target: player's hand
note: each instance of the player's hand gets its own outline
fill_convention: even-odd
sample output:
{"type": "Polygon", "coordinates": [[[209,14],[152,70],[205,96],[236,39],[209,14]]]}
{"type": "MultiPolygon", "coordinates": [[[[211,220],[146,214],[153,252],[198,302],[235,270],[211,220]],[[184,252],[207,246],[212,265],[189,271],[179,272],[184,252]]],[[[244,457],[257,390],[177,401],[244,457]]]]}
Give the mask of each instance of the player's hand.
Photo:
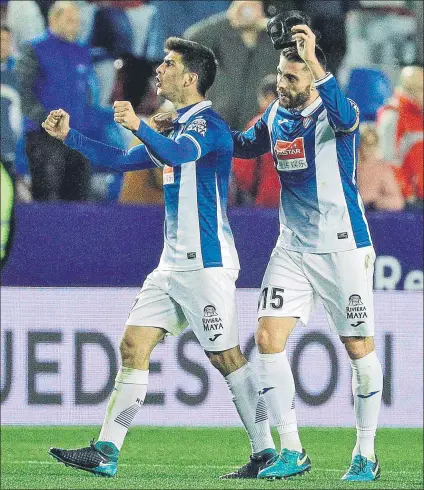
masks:
{"type": "Polygon", "coordinates": [[[42,124],[42,126],[46,131],[50,135],[59,140],[64,141],[66,138],[70,129],[69,123],[70,119],[70,115],[62,109],[58,109],[50,112],[46,119],[42,124]]]}
{"type": "Polygon", "coordinates": [[[155,130],[160,133],[165,132],[173,128],[173,122],[174,114],[171,112],[167,112],[163,113],[159,113],[155,115],[150,118],[149,125],[155,130]]]}
{"type": "Polygon", "coordinates": [[[311,62],[316,62],[317,60],[315,53],[316,41],[316,37],[308,25],[297,25],[292,27],[292,37],[296,42],[297,50],[299,55],[306,63],[311,62]]]}
{"type": "Polygon", "coordinates": [[[135,113],[133,108],[130,102],[126,101],[115,101],[113,105],[114,113],[114,121],[120,124],[127,129],[134,131],[138,131],[140,124],[140,120],[135,113]]]}

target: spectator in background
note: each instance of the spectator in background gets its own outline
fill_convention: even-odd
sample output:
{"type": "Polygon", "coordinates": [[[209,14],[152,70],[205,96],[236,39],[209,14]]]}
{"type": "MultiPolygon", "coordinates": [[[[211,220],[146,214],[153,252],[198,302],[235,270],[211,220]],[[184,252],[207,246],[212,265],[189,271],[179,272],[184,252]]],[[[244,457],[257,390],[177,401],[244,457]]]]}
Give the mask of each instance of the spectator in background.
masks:
{"type": "Polygon", "coordinates": [[[90,100],[89,81],[94,74],[88,48],[75,43],[80,21],[78,7],[72,2],[56,2],[49,11],[49,29],[40,37],[30,42],[25,48],[16,66],[16,74],[19,83],[24,117],[25,143],[32,180],[32,192],[34,200],[88,200],[90,185],[90,165],[88,160],[77,152],[69,149],[59,141],[51,137],[40,127],[50,110],[60,106],[72,115],[75,126],[84,131],[91,115],[89,105],[90,100]]]}
{"type": "Polygon", "coordinates": [[[21,132],[22,121],[19,95],[14,70],[14,60],[11,49],[11,33],[9,28],[5,25],[1,25],[1,41],[0,45],[1,61],[1,109],[0,113],[1,117],[1,145],[0,147],[1,159],[9,170],[13,169],[14,164],[17,140],[21,132]]]}
{"type": "Polygon", "coordinates": [[[359,191],[365,206],[367,210],[383,210],[398,211],[403,209],[405,205],[405,201],[391,165],[381,159],[378,134],[373,124],[362,123],[360,127],[360,145],[358,155],[358,161],[357,178],[359,191]]]}
{"type": "MultiPolygon", "coordinates": [[[[252,204],[263,207],[279,207],[279,202],[281,189],[278,174],[274,167],[273,155],[269,152],[255,159],[248,159],[234,158],[232,168],[234,178],[235,192],[239,195],[235,200],[237,204],[252,204]]],[[[272,73],[263,78],[259,86],[257,97],[258,104],[260,109],[259,113],[250,121],[246,128],[247,129],[255,124],[265,111],[268,106],[277,98],[276,81],[276,76],[272,73]]]]}
{"type": "Polygon", "coordinates": [[[279,53],[273,48],[266,33],[266,19],[261,1],[234,1],[227,11],[213,16],[194,25],[185,32],[184,37],[207,46],[216,53],[219,65],[217,79],[209,94],[215,108],[219,112],[232,128],[242,130],[258,111],[256,91],[261,79],[266,75],[274,71],[279,59],[279,53]]]}
{"type": "Polygon", "coordinates": [[[12,54],[12,37],[9,28],[5,25],[1,23],[1,40],[0,44],[1,60],[1,87],[0,91],[1,99],[0,113],[1,119],[1,133],[0,158],[7,172],[12,176],[14,182],[15,188],[16,199],[22,201],[31,201],[31,194],[28,180],[25,175],[19,175],[19,171],[16,159],[17,145],[22,133],[22,128],[23,122],[21,108],[21,102],[18,90],[17,82],[14,71],[15,60],[12,54]]]}
{"type": "Polygon", "coordinates": [[[28,0],[14,0],[8,2],[7,9],[6,22],[11,31],[15,46],[19,54],[25,44],[40,35],[42,35],[45,29],[45,21],[40,8],[36,1],[28,0]]]}
{"type": "Polygon", "coordinates": [[[424,198],[423,181],[423,150],[423,68],[418,66],[407,66],[402,69],[400,79],[400,85],[391,101],[379,110],[377,116],[377,127],[381,142],[381,146],[383,153],[383,158],[395,162],[397,177],[401,184],[403,194],[410,205],[422,207],[424,198]]]}

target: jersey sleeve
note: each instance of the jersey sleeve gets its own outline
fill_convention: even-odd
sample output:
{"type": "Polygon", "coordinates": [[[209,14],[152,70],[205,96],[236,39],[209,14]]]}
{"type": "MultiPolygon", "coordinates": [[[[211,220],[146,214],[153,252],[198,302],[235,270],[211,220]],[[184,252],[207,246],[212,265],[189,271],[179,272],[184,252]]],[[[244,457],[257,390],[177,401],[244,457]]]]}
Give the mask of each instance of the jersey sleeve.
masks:
{"type": "Polygon", "coordinates": [[[146,149],[151,159],[155,162],[157,166],[163,167],[165,165],[172,167],[177,166],[196,160],[198,150],[194,142],[186,138],[174,141],[150,128],[147,124],[141,121],[139,128],[134,134],[146,145],[146,149]]]}
{"type": "Polygon", "coordinates": [[[269,107],[261,118],[252,126],[245,131],[231,131],[234,144],[234,156],[239,158],[248,159],[256,158],[270,151],[270,140],[268,126],[266,122],[269,114],[269,107]]]}
{"type": "Polygon", "coordinates": [[[116,171],[121,172],[154,168],[157,166],[148,153],[145,145],[138,145],[132,148],[128,151],[115,147],[110,146],[100,142],[93,140],[72,129],[71,128],[64,142],[68,147],[77,151],[83,155],[95,166],[116,171]]]}
{"type": "Polygon", "coordinates": [[[190,141],[195,145],[197,152],[196,160],[197,160],[218,148],[218,144],[222,143],[220,136],[222,134],[223,128],[215,121],[206,117],[199,116],[188,122],[188,123],[181,135],[180,134],[176,140],[177,142],[186,140],[190,141]]]}
{"type": "Polygon", "coordinates": [[[324,78],[315,81],[315,85],[319,93],[324,106],[326,108],[329,120],[335,131],[338,131],[348,133],[353,132],[359,125],[359,109],[356,103],[347,97],[339,87],[337,81],[331,73],[328,73],[324,78]]]}

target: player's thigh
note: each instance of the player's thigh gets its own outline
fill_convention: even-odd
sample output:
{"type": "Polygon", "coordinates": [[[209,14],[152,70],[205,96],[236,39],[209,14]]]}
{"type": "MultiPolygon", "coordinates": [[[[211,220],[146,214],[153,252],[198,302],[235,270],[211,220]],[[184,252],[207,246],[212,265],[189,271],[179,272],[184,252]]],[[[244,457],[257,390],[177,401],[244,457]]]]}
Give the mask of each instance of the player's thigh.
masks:
{"type": "Polygon", "coordinates": [[[239,341],[236,308],[236,291],[235,282],[238,276],[238,271],[217,267],[191,271],[174,273],[171,285],[171,295],[181,306],[191,328],[205,351],[216,352],[227,350],[239,345],[239,341]]]}
{"type": "Polygon", "coordinates": [[[303,324],[306,324],[315,306],[315,299],[313,289],[301,266],[301,254],[295,252],[291,252],[277,246],[273,251],[262,282],[260,295],[258,303],[258,320],[264,317],[285,318],[299,318],[303,324]]]}
{"type": "Polygon", "coordinates": [[[373,247],[369,246],[353,250],[326,254],[309,254],[305,259],[305,269],[315,290],[322,300],[325,308],[330,328],[340,336],[345,337],[369,337],[374,335],[374,318],[373,281],[375,254],[373,247]]]}
{"type": "Polygon", "coordinates": [[[141,328],[146,327],[151,327],[163,330],[173,335],[178,335],[187,327],[188,323],[181,306],[170,296],[169,278],[170,272],[156,269],[152,273],[148,275],[141,289],[137,295],[134,302],[126,322],[126,326],[137,327],[141,328]]]}

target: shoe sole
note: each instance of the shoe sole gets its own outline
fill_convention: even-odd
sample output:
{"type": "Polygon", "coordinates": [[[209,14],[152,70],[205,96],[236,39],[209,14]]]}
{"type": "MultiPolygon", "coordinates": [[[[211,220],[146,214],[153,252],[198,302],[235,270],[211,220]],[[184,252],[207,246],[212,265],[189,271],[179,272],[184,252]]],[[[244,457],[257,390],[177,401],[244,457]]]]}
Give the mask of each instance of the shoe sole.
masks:
{"type": "Polygon", "coordinates": [[[85,468],[76,464],[74,464],[64,460],[57,455],[54,454],[49,451],[48,450],[48,454],[58,462],[64,464],[67,468],[68,466],[76,470],[80,470],[88,472],[95,476],[101,477],[112,478],[117,475],[109,475],[105,473],[96,472],[91,469],[85,468]]]}
{"type": "Polygon", "coordinates": [[[285,476],[271,476],[263,478],[259,478],[261,479],[268,480],[268,481],[279,480],[287,480],[291,478],[304,476],[307,473],[311,471],[311,467],[310,467],[300,471],[300,472],[285,476]]]}

